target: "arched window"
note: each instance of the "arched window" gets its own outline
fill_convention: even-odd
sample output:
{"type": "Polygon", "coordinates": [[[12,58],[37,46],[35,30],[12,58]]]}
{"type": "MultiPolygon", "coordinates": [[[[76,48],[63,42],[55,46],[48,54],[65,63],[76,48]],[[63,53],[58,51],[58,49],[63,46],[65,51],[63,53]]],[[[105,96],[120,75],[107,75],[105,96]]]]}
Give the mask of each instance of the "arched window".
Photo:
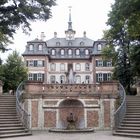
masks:
{"type": "Polygon", "coordinates": [[[76,83],[79,84],[81,83],[81,77],[82,76],[78,75],[76,77],[76,83]]]}
{"type": "Polygon", "coordinates": [[[61,49],[60,54],[62,55],[66,54],[65,53],[64,49],[61,49]]]}
{"type": "Polygon", "coordinates": [[[87,48],[85,51],[85,55],[89,55],[89,50],[87,48]]]}
{"type": "Polygon", "coordinates": [[[65,77],[66,76],[62,75],[60,77],[60,82],[61,84],[65,83],[65,77]]]}
{"type": "Polygon", "coordinates": [[[76,55],[80,55],[80,50],[78,49],[76,49],[76,55]]]}
{"type": "Polygon", "coordinates": [[[55,49],[52,49],[51,54],[53,55],[57,54],[56,53],[55,49]]]}
{"type": "Polygon", "coordinates": [[[86,75],[85,78],[85,83],[88,84],[90,83],[90,76],[86,75]]]}
{"type": "Polygon", "coordinates": [[[72,55],[72,50],[70,48],[68,51],[68,55],[72,55]]]}

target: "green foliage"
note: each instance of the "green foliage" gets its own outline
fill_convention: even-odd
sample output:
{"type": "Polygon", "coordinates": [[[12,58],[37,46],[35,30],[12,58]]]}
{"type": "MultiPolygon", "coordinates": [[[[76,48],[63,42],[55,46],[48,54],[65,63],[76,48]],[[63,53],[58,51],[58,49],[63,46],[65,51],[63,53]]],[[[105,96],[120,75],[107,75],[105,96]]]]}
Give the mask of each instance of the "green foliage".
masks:
{"type": "Polygon", "coordinates": [[[1,68],[0,75],[1,75],[0,79],[3,81],[4,85],[4,91],[9,91],[11,89],[15,91],[20,82],[27,79],[27,68],[25,66],[23,60],[22,62],[22,57],[20,56],[19,55],[15,50],[11,55],[9,55],[7,60],[6,63],[1,66],[1,68]]]}
{"type": "Polygon", "coordinates": [[[110,46],[107,51],[105,49],[104,53],[106,57],[110,56],[114,61],[114,67],[115,65],[114,73],[114,77],[119,80],[123,85],[129,94],[131,85],[134,83],[136,77],[140,76],[140,68],[139,70],[140,62],[140,56],[139,58],[140,52],[140,41],[140,1],[138,0],[115,0],[115,2],[112,6],[112,9],[109,14],[109,18],[107,24],[110,28],[110,29],[104,32],[104,38],[108,40],[110,46]],[[112,52],[114,52],[114,56],[113,54],[112,52]]]}
{"type": "Polygon", "coordinates": [[[30,31],[31,31],[30,24],[29,22],[32,21],[41,20],[45,21],[51,17],[51,7],[55,5],[56,5],[55,0],[0,0],[0,50],[6,51],[5,50],[5,45],[6,47],[7,43],[11,43],[11,42],[9,38],[13,38],[14,33],[16,33],[16,30],[21,26],[24,32],[26,33],[30,31]]]}

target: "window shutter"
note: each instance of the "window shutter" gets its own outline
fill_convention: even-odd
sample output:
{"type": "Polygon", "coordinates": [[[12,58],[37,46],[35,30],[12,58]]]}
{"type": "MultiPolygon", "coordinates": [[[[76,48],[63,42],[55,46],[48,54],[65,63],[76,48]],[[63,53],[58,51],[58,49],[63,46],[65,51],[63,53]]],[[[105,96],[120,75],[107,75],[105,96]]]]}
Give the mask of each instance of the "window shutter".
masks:
{"type": "Polygon", "coordinates": [[[98,60],[96,60],[96,67],[98,67],[98,60]]]}
{"type": "Polygon", "coordinates": [[[96,74],[96,82],[98,82],[98,74],[96,74]]]}

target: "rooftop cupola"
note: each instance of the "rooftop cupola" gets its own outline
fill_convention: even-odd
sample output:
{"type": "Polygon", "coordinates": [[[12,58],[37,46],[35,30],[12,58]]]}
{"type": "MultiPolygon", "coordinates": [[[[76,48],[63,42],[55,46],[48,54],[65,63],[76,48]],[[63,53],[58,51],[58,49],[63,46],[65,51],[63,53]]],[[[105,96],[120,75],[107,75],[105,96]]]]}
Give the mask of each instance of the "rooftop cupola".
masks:
{"type": "Polygon", "coordinates": [[[66,36],[66,39],[69,40],[74,40],[74,36],[76,32],[76,31],[73,30],[72,27],[71,14],[71,6],[69,6],[69,15],[68,28],[65,32],[66,36]]]}

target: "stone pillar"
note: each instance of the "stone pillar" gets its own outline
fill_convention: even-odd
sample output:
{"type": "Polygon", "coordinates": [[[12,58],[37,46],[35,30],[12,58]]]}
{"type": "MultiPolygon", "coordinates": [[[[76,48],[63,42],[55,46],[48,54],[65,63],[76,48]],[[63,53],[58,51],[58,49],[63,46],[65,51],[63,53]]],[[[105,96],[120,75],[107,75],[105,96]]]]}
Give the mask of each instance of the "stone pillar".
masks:
{"type": "Polygon", "coordinates": [[[2,95],[3,91],[3,87],[2,89],[3,85],[1,79],[0,81],[0,95],[2,95]]]}

